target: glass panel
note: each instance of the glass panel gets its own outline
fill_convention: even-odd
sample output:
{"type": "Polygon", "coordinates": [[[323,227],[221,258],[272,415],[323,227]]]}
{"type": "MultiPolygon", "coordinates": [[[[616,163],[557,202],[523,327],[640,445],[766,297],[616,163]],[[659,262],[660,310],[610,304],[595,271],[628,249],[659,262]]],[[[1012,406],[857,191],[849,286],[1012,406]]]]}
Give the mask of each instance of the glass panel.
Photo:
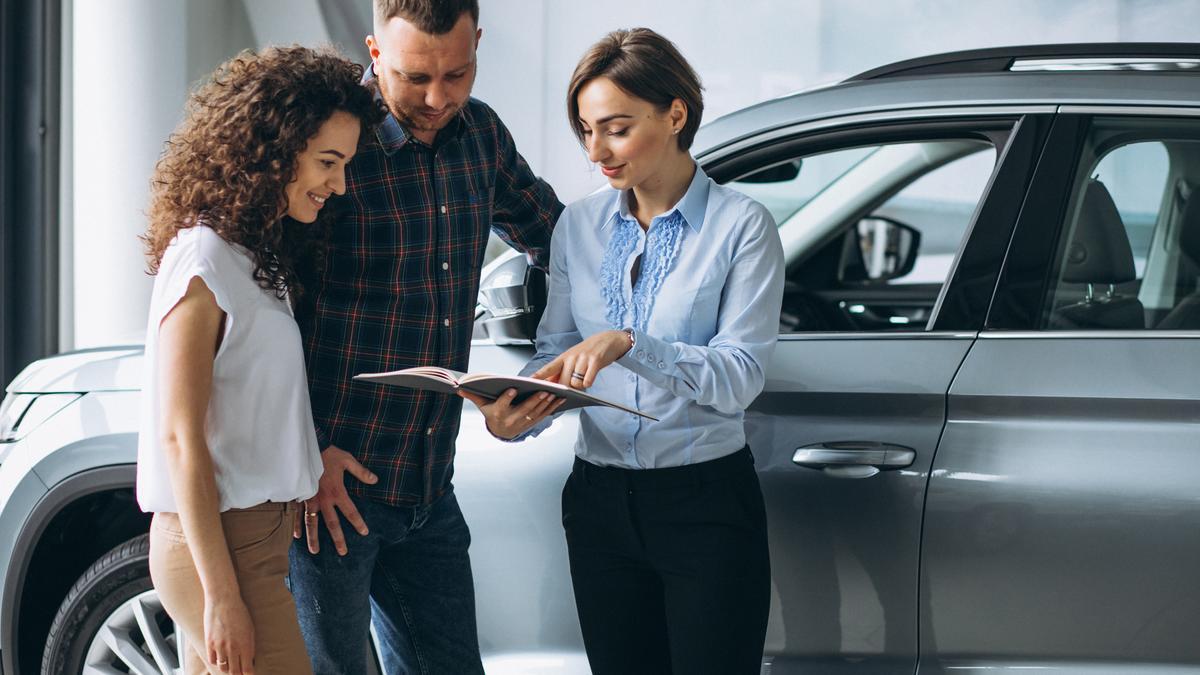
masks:
{"type": "Polygon", "coordinates": [[[1048,298],[1044,306],[1041,327],[1052,330],[1079,330],[1200,329],[1200,202],[1193,188],[1200,183],[1200,123],[1193,120],[1118,118],[1096,118],[1085,143],[1060,242],[1048,298]]]}
{"type": "Polygon", "coordinates": [[[887,281],[894,284],[944,283],[969,225],[976,206],[986,186],[995,164],[996,151],[988,146],[928,173],[912,183],[871,214],[886,217],[910,226],[921,234],[919,255],[911,272],[887,281]]]}
{"type": "Polygon", "coordinates": [[[789,268],[781,319],[782,332],[907,330],[924,329],[994,168],[996,153],[990,142],[979,138],[944,138],[934,140],[861,146],[794,158],[756,168],[729,185],[764,203],[777,220],[789,268]]]}
{"type": "Polygon", "coordinates": [[[805,158],[801,162],[799,173],[793,179],[781,181],[755,181],[740,180],[729,182],[730,186],[762,203],[771,213],[777,224],[781,225],[800,210],[815,196],[879,148],[865,147],[826,153],[805,158]]]}

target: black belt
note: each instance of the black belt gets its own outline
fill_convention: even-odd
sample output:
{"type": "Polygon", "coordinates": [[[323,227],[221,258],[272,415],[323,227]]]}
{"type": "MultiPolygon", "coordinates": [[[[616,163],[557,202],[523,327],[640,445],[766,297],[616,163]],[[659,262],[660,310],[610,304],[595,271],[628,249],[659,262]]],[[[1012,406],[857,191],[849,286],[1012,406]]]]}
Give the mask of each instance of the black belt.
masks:
{"type": "Polygon", "coordinates": [[[657,489],[707,483],[726,480],[743,472],[748,468],[753,472],[754,459],[747,445],[740,450],[723,457],[693,464],[665,468],[633,469],[620,467],[598,466],[576,456],[572,471],[582,476],[589,484],[601,486],[626,487],[630,489],[657,489]]]}

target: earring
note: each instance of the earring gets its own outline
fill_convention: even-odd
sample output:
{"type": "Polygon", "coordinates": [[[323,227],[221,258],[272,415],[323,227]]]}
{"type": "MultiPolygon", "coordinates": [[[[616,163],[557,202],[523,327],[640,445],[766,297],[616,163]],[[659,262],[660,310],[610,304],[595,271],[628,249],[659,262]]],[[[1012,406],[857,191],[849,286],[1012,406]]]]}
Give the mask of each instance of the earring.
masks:
{"type": "Polygon", "coordinates": [[[677,128],[675,129],[674,129],[672,133],[675,135],[679,134],[681,130],[682,129],[677,128]]]}

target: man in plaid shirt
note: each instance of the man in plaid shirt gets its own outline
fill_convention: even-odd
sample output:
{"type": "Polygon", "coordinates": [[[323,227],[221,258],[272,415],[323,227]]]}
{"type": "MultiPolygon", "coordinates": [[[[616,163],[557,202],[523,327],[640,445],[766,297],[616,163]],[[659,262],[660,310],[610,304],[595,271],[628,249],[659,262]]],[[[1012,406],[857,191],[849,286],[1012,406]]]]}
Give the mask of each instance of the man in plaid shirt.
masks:
{"type": "Polygon", "coordinates": [[[470,536],[452,489],[453,460],[462,402],[458,397],[351,381],[357,373],[431,365],[467,370],[480,270],[490,230],[545,267],[552,228],[562,208],[551,187],[532,174],[503,124],[489,107],[469,96],[476,72],[476,48],[479,40],[477,0],[374,0],[374,35],[366,37],[373,64],[368,74],[391,114],[373,136],[365,138],[347,173],[347,194],[332,232],[329,255],[322,277],[312,283],[296,313],[305,341],[312,405],[325,468],[318,495],[305,503],[307,539],[292,548],[290,580],[315,673],[364,673],[372,608],[387,673],[482,673],[468,548],[470,536]]]}

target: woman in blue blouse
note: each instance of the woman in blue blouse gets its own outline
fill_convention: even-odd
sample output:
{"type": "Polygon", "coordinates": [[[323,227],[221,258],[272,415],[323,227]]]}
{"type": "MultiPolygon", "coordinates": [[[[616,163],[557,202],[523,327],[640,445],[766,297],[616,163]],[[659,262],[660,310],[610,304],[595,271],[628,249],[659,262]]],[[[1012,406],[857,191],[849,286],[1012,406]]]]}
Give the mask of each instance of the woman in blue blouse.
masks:
{"type": "MultiPolygon", "coordinates": [[[[688,153],[702,114],[701,86],[696,75],[671,42],[645,28],[610,33],[587,52],[573,74],[568,97],[569,123],[612,187],[567,206],[555,228],[551,249],[549,301],[537,335],[537,354],[523,372],[588,391],[660,418],[657,423],[611,408],[584,408],[574,467],[563,492],[563,515],[577,607],[590,664],[595,674],[759,673],[769,607],[770,579],[764,504],[743,428],[743,413],[764,387],[765,370],[776,341],[785,263],[774,220],[761,204],[708,178],[688,153]]],[[[494,403],[464,393],[481,408],[492,434],[518,441],[546,429],[559,400],[537,397],[514,405],[512,391],[494,403]]]]}

